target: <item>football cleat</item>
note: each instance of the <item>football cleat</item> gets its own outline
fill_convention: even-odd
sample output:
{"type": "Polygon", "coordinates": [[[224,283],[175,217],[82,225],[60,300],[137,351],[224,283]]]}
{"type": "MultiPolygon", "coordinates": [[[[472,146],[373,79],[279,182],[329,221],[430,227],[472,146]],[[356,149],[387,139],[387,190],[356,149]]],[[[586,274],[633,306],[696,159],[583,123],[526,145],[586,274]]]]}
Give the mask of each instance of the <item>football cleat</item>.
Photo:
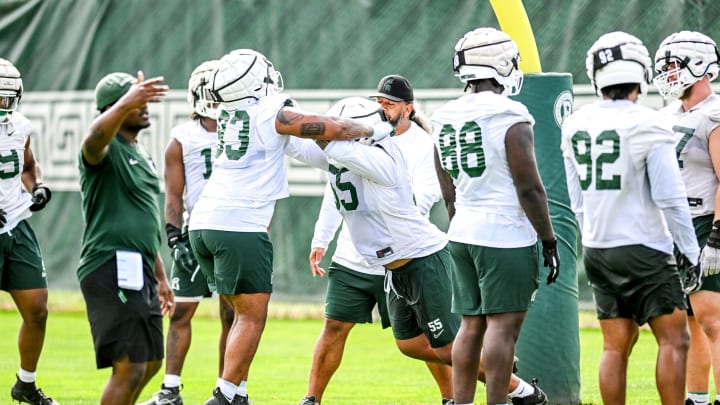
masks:
{"type": "Polygon", "coordinates": [[[250,405],[251,403],[247,396],[241,396],[236,394],[232,401],[228,401],[222,393],[220,388],[216,387],[213,392],[213,396],[204,403],[204,405],[250,405]]]}
{"type": "Polygon", "coordinates": [[[18,377],[16,382],[11,389],[11,397],[20,403],[24,403],[36,405],[59,405],[56,401],[46,396],[41,389],[36,386],[35,382],[29,383],[21,381],[18,377]]]}
{"type": "Polygon", "coordinates": [[[161,384],[161,388],[159,392],[154,393],[150,400],[137,405],[182,405],[183,401],[180,392],[180,387],[167,387],[163,384],[161,384]]]}
{"type": "Polygon", "coordinates": [[[547,397],[545,393],[538,387],[537,383],[537,379],[533,378],[531,384],[534,390],[533,394],[525,397],[519,397],[511,398],[512,405],[540,405],[547,404],[547,397]]]}
{"type": "Polygon", "coordinates": [[[307,396],[301,400],[298,404],[299,405],[319,405],[319,404],[314,396],[307,396]]]}

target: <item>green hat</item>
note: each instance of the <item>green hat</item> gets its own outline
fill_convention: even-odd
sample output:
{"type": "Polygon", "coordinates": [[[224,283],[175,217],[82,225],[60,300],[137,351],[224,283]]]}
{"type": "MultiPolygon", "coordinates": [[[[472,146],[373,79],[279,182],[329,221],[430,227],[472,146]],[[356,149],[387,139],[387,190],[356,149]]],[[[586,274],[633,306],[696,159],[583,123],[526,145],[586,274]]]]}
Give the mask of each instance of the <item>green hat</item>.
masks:
{"type": "Polygon", "coordinates": [[[109,105],[114,103],[124,95],[130,88],[132,84],[136,81],[135,77],[129,74],[120,72],[114,72],[103,77],[96,86],[95,91],[95,96],[97,109],[100,110],[109,105]]]}

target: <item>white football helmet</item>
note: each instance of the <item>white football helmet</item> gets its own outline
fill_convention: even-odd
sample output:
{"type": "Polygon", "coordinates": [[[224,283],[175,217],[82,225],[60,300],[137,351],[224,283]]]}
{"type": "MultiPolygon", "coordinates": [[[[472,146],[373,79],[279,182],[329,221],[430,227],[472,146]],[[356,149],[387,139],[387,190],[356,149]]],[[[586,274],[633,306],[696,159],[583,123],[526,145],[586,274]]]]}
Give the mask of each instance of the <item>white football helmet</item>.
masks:
{"type": "Polygon", "coordinates": [[[669,36],[662,41],[655,55],[655,71],[657,75],[654,79],[654,83],[663,97],[667,99],[680,98],[686,89],[707,75],[711,81],[718,77],[720,69],[719,63],[720,55],[715,41],[702,33],[690,31],[680,31],[669,36]]]}
{"type": "Polygon", "coordinates": [[[327,111],[326,115],[354,119],[359,121],[368,126],[373,126],[383,121],[386,121],[384,112],[380,104],[370,99],[362,97],[347,97],[337,102],[327,111]]]}
{"type": "Polygon", "coordinates": [[[502,94],[510,96],[518,94],[522,86],[523,75],[518,66],[520,57],[517,45],[508,34],[493,28],[478,28],[465,34],[455,45],[455,53],[453,61],[453,68],[456,77],[464,83],[480,79],[494,79],[505,88],[502,94]]]}
{"type": "Polygon", "coordinates": [[[615,31],[600,36],[587,52],[586,59],[586,66],[587,74],[595,88],[597,95],[602,96],[601,90],[606,87],[619,84],[634,83],[640,84],[641,94],[646,94],[648,85],[652,77],[651,66],[651,61],[648,50],[638,38],[625,32],[615,31]]]}
{"type": "Polygon", "coordinates": [[[217,119],[218,110],[217,112],[218,103],[208,98],[209,94],[207,90],[212,74],[219,64],[218,60],[210,60],[204,62],[194,69],[189,78],[187,100],[193,107],[193,111],[200,116],[213,119],[217,119]]]}
{"type": "Polygon", "coordinates": [[[22,81],[20,73],[16,67],[12,63],[5,59],[0,58],[0,124],[6,124],[9,122],[12,112],[16,110],[22,95],[23,89],[22,81]]]}
{"type": "Polygon", "coordinates": [[[281,92],[283,88],[282,75],[275,70],[272,63],[260,53],[251,49],[237,49],[227,54],[220,59],[217,69],[213,72],[210,82],[210,93],[213,101],[223,103],[228,110],[237,110],[245,108],[263,97],[281,92]]]}

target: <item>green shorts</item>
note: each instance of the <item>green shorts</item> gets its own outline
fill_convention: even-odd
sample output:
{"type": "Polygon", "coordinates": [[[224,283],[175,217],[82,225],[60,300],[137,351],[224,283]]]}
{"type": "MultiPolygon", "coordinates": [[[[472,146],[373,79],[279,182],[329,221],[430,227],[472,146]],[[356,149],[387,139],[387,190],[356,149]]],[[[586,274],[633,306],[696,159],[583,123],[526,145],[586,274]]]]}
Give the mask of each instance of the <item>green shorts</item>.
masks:
{"type": "Polygon", "coordinates": [[[584,247],[583,259],[587,276],[593,291],[598,319],[628,318],[634,319],[640,326],[655,317],[673,312],[677,308],[687,310],[685,298],[675,260],[673,256],[642,245],[631,245],[604,249],[584,247]]]}
{"type": "Polygon", "coordinates": [[[211,290],[223,295],[231,295],[261,293],[272,293],[273,246],[266,232],[238,232],[211,230],[195,230],[190,232],[190,240],[192,249],[211,290]]]}
{"type": "Polygon", "coordinates": [[[414,259],[407,264],[397,269],[386,272],[386,284],[385,291],[387,295],[388,310],[394,337],[399,340],[410,339],[425,334],[433,348],[443,347],[454,340],[460,325],[460,316],[451,312],[452,292],[450,279],[452,266],[448,247],[428,256],[414,259]]]}
{"type": "Polygon", "coordinates": [[[333,261],[328,269],[328,284],[325,302],[325,314],[327,318],[345,322],[360,323],[372,323],[372,311],[376,304],[380,315],[382,327],[386,328],[390,326],[384,286],[384,276],[367,274],[352,270],[333,261]]]}
{"type": "Polygon", "coordinates": [[[527,311],[539,286],[539,270],[537,245],[517,248],[500,248],[480,246],[456,242],[449,243],[454,265],[453,282],[453,311],[465,315],[481,315],[527,311]]]}
{"type": "Polygon", "coordinates": [[[47,288],[47,279],[40,249],[34,232],[26,220],[22,220],[14,229],[0,235],[0,289],[7,291],[14,290],[22,290],[42,288],[47,288]]]}
{"type": "Polygon", "coordinates": [[[184,302],[198,302],[204,297],[211,297],[212,293],[209,287],[206,279],[198,264],[192,273],[181,270],[173,262],[170,279],[170,284],[177,301],[184,302]]]}

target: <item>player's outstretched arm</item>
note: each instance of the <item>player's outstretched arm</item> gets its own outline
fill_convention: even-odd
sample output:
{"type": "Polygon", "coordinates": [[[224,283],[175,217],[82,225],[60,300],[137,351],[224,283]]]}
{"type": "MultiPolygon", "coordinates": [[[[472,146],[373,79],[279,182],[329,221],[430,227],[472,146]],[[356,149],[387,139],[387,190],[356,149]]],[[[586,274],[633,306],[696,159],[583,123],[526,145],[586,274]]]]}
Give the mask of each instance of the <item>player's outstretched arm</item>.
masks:
{"type": "Polygon", "coordinates": [[[392,126],[386,123],[386,125],[371,127],[351,119],[322,115],[307,112],[300,109],[288,106],[280,109],[276,117],[275,124],[276,131],[281,134],[294,136],[316,140],[352,140],[360,138],[379,137],[383,131],[387,131],[386,136],[393,132],[392,126]]]}

